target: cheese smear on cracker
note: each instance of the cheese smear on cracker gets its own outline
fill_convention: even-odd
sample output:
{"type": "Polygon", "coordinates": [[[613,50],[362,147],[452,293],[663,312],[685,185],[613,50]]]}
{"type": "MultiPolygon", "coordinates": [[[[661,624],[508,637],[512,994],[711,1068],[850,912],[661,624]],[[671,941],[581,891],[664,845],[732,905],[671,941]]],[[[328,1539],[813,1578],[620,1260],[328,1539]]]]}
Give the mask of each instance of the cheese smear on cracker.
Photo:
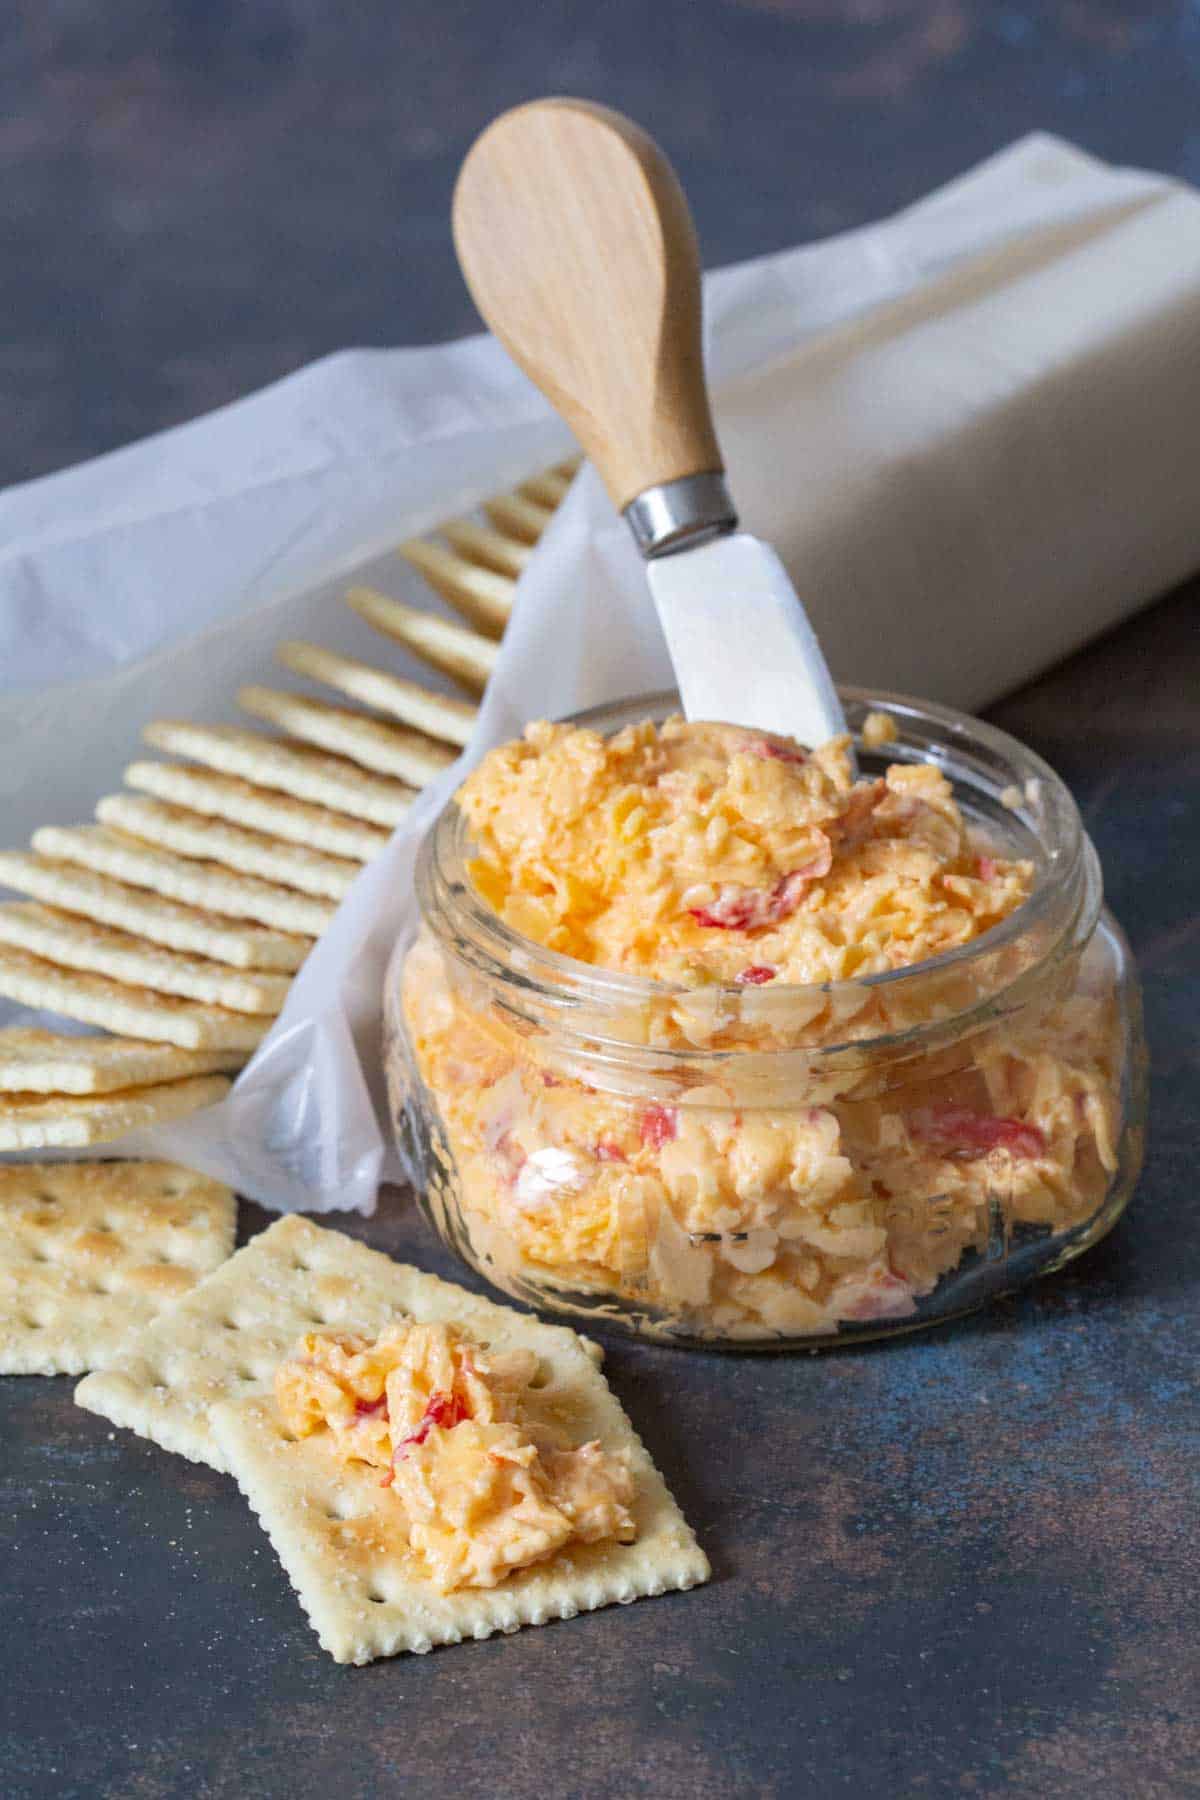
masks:
{"type": "Polygon", "coordinates": [[[275,1392],[281,1418],[298,1438],[325,1431],[342,1460],[376,1466],[395,1501],[395,1527],[428,1578],[444,1593],[463,1587],[493,1588],[515,1570],[546,1561],[571,1543],[632,1542],[638,1534],[633,1514],[634,1484],[629,1464],[594,1441],[573,1445],[534,1389],[539,1360],[530,1350],[485,1351],[453,1325],[404,1322],[390,1326],[373,1340],[346,1333],[308,1333],[275,1373],[275,1392]]]}

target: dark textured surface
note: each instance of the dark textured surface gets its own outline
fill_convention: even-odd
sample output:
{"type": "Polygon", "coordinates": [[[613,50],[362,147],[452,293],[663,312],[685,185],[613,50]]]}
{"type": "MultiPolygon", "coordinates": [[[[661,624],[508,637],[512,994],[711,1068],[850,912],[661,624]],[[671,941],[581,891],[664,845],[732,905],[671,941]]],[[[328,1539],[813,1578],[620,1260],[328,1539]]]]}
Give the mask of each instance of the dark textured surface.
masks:
{"type": "MultiPolygon", "coordinates": [[[[1144,971],[1154,1071],[1148,1169],[1130,1212],[1108,1241],[1062,1276],[963,1325],[884,1348],[775,1361],[688,1355],[613,1343],[609,1375],[713,1557],[711,1587],[514,1636],[352,1671],[326,1660],[234,1485],[73,1409],[68,1380],[0,1381],[0,1514],[7,1522],[0,1685],[0,1793],[16,1796],[443,1796],[1012,1795],[1176,1796],[1200,1791],[1196,1538],[1200,1239],[1194,1179],[1200,1055],[1200,588],[1163,604],[1001,707],[993,715],[1051,758],[1079,795],[1144,971]]],[[[423,5],[14,0],[0,21],[0,279],[6,328],[0,366],[0,474],[30,475],[223,400],[337,344],[437,336],[468,323],[444,236],[445,203],[456,158],[490,112],[540,88],[593,93],[634,110],[660,132],[685,169],[712,262],[748,254],[879,213],[1033,124],[1051,125],[1108,154],[1200,174],[1200,15],[1193,6],[829,4],[765,0],[495,6],[451,0],[423,5]]],[[[359,1236],[446,1273],[457,1272],[395,1195],[359,1236]]]]}
{"type": "Polygon", "coordinates": [[[715,265],[850,227],[897,207],[1031,128],[1057,130],[1102,155],[1200,178],[1200,12],[1194,0],[1047,0],[1047,4],[975,4],[965,0],[347,0],[4,0],[0,27],[0,483],[38,474],[217,405],[338,347],[438,339],[466,329],[474,318],[455,269],[445,221],[454,173],[474,134],[503,107],[547,91],[589,95],[630,111],[658,135],[680,167],[695,208],[706,261],[715,265]]]}
{"type": "MultiPolygon", "coordinates": [[[[886,1347],[783,1359],[716,1357],[611,1343],[609,1375],[710,1553],[716,1576],[709,1588],[358,1671],[338,1669],[319,1651],[273,1555],[230,1480],[190,1465],[73,1408],[65,1379],[0,1382],[0,1510],[20,1544],[5,1573],[2,1790],[14,1796],[369,1796],[400,1791],[486,1800],[495,1796],[998,1795],[1178,1796],[1200,1791],[1196,1516],[1200,1444],[1195,1178],[1200,959],[1200,590],[1167,601],[998,709],[994,716],[1055,761],[1081,800],[1143,969],[1155,1067],[1148,1167],[1132,1208],[1110,1238],[1068,1271],[968,1322],[886,1347]]],[[[397,1255],[461,1276],[399,1195],[389,1196],[376,1220],[348,1228],[397,1255]]],[[[244,1232],[263,1218],[243,1207],[244,1232]]]]}

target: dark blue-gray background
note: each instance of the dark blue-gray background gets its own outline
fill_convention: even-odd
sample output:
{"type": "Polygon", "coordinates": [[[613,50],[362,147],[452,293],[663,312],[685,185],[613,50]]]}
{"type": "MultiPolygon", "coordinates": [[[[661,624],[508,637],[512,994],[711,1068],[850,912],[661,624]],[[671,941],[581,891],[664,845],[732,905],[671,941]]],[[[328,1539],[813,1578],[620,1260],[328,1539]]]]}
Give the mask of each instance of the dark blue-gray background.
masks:
{"type": "Polygon", "coordinates": [[[473,136],[499,109],[544,91],[601,98],[632,113],[660,138],[684,174],[709,264],[727,262],[852,226],[891,210],[1032,127],[1054,129],[1107,157],[1200,177],[1200,7],[1194,4],[969,5],[947,0],[322,0],[4,0],[0,31],[0,483],[44,472],[230,399],[336,347],[427,341],[460,333],[474,322],[448,244],[447,209],[455,169],[473,136]]]}
{"type": "MultiPolygon", "coordinates": [[[[610,1375],[712,1554],[711,1588],[431,1657],[342,1672],[319,1652],[270,1550],[230,1483],[72,1409],[69,1381],[0,1382],[0,1516],[7,1522],[0,1635],[0,1793],[33,1796],[474,1796],[1017,1795],[1176,1796],[1200,1792],[1198,1699],[1196,1133],[1200,1033],[1200,603],[1191,586],[993,712],[1055,762],[1079,796],[1143,967],[1155,1073],[1148,1169],[1132,1210],[1110,1239],[1069,1272],[967,1324],[884,1349],[762,1362],[612,1347],[610,1375]]],[[[967,5],[942,0],[594,0],[553,5],[494,0],[6,0],[0,32],[0,481],[40,474],[218,404],[342,345],[425,342],[472,326],[445,228],[452,175],[473,134],[502,107],[547,90],[590,95],[631,111],[660,137],[684,173],[710,264],[769,250],[883,214],[1032,127],[1055,129],[1103,155],[1200,179],[1200,4],[967,5]]],[[[364,1232],[384,1247],[454,1272],[398,1195],[364,1232]]]]}

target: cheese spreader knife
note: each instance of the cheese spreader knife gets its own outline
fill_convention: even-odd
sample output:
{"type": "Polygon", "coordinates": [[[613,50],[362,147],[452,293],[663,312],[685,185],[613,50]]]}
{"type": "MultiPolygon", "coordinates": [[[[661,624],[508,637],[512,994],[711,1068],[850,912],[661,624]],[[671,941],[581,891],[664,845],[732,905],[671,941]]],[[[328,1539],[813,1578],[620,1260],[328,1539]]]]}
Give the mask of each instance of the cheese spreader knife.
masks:
{"type": "Polygon", "coordinates": [[[643,557],[687,717],[736,723],[817,743],[845,730],[843,714],[819,644],[781,561],[771,548],[738,528],[711,416],[702,356],[700,259],[694,227],[680,184],[662,152],[642,130],[616,112],[574,99],[546,99],[519,106],[496,119],[473,144],[460,173],[453,201],[453,237],[466,282],[485,322],[570,426],[630,526],[643,557]]]}

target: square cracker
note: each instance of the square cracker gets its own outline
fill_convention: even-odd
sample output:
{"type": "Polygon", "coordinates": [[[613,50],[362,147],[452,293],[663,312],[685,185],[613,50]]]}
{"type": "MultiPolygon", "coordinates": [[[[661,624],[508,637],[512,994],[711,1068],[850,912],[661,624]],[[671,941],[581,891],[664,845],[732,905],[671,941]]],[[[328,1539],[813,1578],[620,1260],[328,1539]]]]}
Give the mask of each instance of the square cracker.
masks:
{"type": "MultiPolygon", "coordinates": [[[[556,1409],[579,1443],[598,1438],[606,1450],[626,1452],[635,1481],[636,1541],[570,1545],[544,1563],[515,1571],[493,1589],[465,1588],[445,1594],[424,1576],[397,1535],[397,1502],[380,1484],[379,1469],[339,1461],[325,1432],[300,1441],[286,1433],[272,1399],[223,1403],[212,1410],[212,1425],[241,1489],[268,1535],[322,1647],[339,1663],[356,1663],[491,1635],[699,1584],[711,1573],[706,1557],[604,1378],[582,1347],[560,1346],[542,1356],[557,1395],[556,1409]]],[[[508,1341],[534,1344],[518,1331],[508,1341]]]]}
{"type": "Polygon", "coordinates": [[[122,1349],[122,1354],[76,1389],[78,1403],[192,1458],[233,1472],[269,1534],[324,1648],[340,1662],[360,1662],[402,1650],[416,1651],[691,1585],[708,1578],[708,1562],[598,1369],[596,1348],[567,1328],[545,1324],[374,1252],[344,1235],[291,1216],[277,1222],[122,1349]],[[509,1578],[498,1588],[443,1595],[418,1575],[395,1542],[394,1515],[377,1473],[337,1463],[320,1439],[288,1442],[274,1408],[273,1370],[302,1334],[317,1324],[374,1334],[397,1315],[457,1323],[483,1343],[531,1349],[541,1360],[541,1393],[579,1441],[598,1437],[607,1450],[627,1452],[635,1480],[639,1537],[635,1543],[579,1546],[509,1578]]]}
{"type": "Polygon", "coordinates": [[[368,773],[352,762],[238,727],[196,725],[182,720],[154,721],[143,730],[144,739],[153,746],[218,771],[389,828],[399,824],[411,806],[414,790],[400,782],[368,773]]]}
{"type": "Polygon", "coordinates": [[[73,864],[19,852],[0,852],[0,884],[34,897],[61,910],[99,921],[170,949],[198,954],[236,968],[293,971],[301,965],[311,945],[310,937],[280,932],[185,905],[73,864]]]}
{"type": "Polygon", "coordinates": [[[249,875],[232,872],[216,863],[177,856],[103,825],[86,825],[73,827],[42,827],[33,834],[33,849],[40,854],[80,866],[204,910],[251,920],[287,932],[318,937],[335,915],[334,904],[249,875]]]}
{"type": "Polygon", "coordinates": [[[95,809],[97,819],[145,842],[186,858],[217,865],[324,898],[341,900],[360,871],[358,862],[328,855],[308,846],[281,841],[252,830],[141,795],[117,794],[101,798],[95,809]]]}
{"type": "Polygon", "coordinates": [[[101,1036],[73,1036],[32,1027],[14,1026],[0,1029],[0,1093],[72,1095],[96,1094],[178,1080],[191,1076],[240,1070],[246,1060],[244,1052],[217,1050],[192,1051],[146,1040],[101,1036]]]}
{"type": "Polygon", "coordinates": [[[253,1051],[269,1029],[272,1020],[169,996],[84,971],[64,968],[12,946],[0,945],[0,995],[24,1004],[130,1036],[166,1041],[187,1049],[213,1048],[253,1051]]]}
{"type": "Polygon", "coordinates": [[[221,818],[271,836],[361,863],[370,860],[388,844],[388,830],[350,816],[288,796],[237,777],[175,763],[139,760],[125,768],[125,784],[159,799],[213,817],[221,818]]]}
{"type": "Polygon", "coordinates": [[[409,728],[385,722],[353,710],[251,683],[238,690],[238,704],[246,711],[274,725],[298,739],[352,760],[371,771],[419,786],[433,780],[454,761],[457,752],[446,745],[409,728]]]}
{"type": "Polygon", "coordinates": [[[287,641],[277,646],[276,657],[286,668],[331,687],[353,699],[433,737],[461,747],[467,745],[478,716],[478,707],[462,700],[449,697],[387,671],[304,641],[287,641]]]}
{"type": "Polygon", "coordinates": [[[515,579],[519,577],[527,566],[533,553],[532,547],[523,541],[501,532],[489,524],[484,525],[467,518],[444,521],[438,528],[440,535],[466,560],[515,579]]]}
{"type": "Polygon", "coordinates": [[[228,1257],[235,1237],[236,1203],[228,1187],[169,1162],[114,1162],[0,1166],[0,1374],[74,1374],[103,1365],[130,1331],[146,1324],[228,1257]]]}
{"type": "Polygon", "coordinates": [[[465,626],[361,586],[348,590],[344,601],[376,630],[388,636],[433,667],[451,676],[475,695],[482,693],[495,667],[499,648],[496,642],[465,626]]]}
{"type": "Polygon", "coordinates": [[[565,499],[572,484],[573,476],[565,471],[549,468],[519,484],[518,492],[553,512],[565,499]]]}
{"type": "Polygon", "coordinates": [[[497,529],[522,539],[531,544],[536,544],[553,518],[553,509],[541,504],[519,492],[494,496],[484,503],[484,511],[497,529]]]}
{"type": "Polygon", "coordinates": [[[501,637],[511,617],[516,591],[516,581],[467,559],[455,551],[428,539],[413,539],[399,546],[399,554],[422,574],[431,587],[468,620],[472,627],[495,638],[501,637]]]}
{"type": "Polygon", "coordinates": [[[216,962],[198,959],[147,943],[133,935],[31,902],[0,903],[0,942],[26,950],[61,967],[88,970],[120,982],[236,1011],[273,1016],[280,1011],[290,985],[290,977],[273,973],[237,970],[216,962]]]}
{"type": "Polygon", "coordinates": [[[131,1131],[146,1129],[214,1104],[223,1098],[231,1084],[221,1075],[209,1075],[95,1095],[0,1095],[0,1152],[81,1148],[114,1140],[131,1131]]]}

